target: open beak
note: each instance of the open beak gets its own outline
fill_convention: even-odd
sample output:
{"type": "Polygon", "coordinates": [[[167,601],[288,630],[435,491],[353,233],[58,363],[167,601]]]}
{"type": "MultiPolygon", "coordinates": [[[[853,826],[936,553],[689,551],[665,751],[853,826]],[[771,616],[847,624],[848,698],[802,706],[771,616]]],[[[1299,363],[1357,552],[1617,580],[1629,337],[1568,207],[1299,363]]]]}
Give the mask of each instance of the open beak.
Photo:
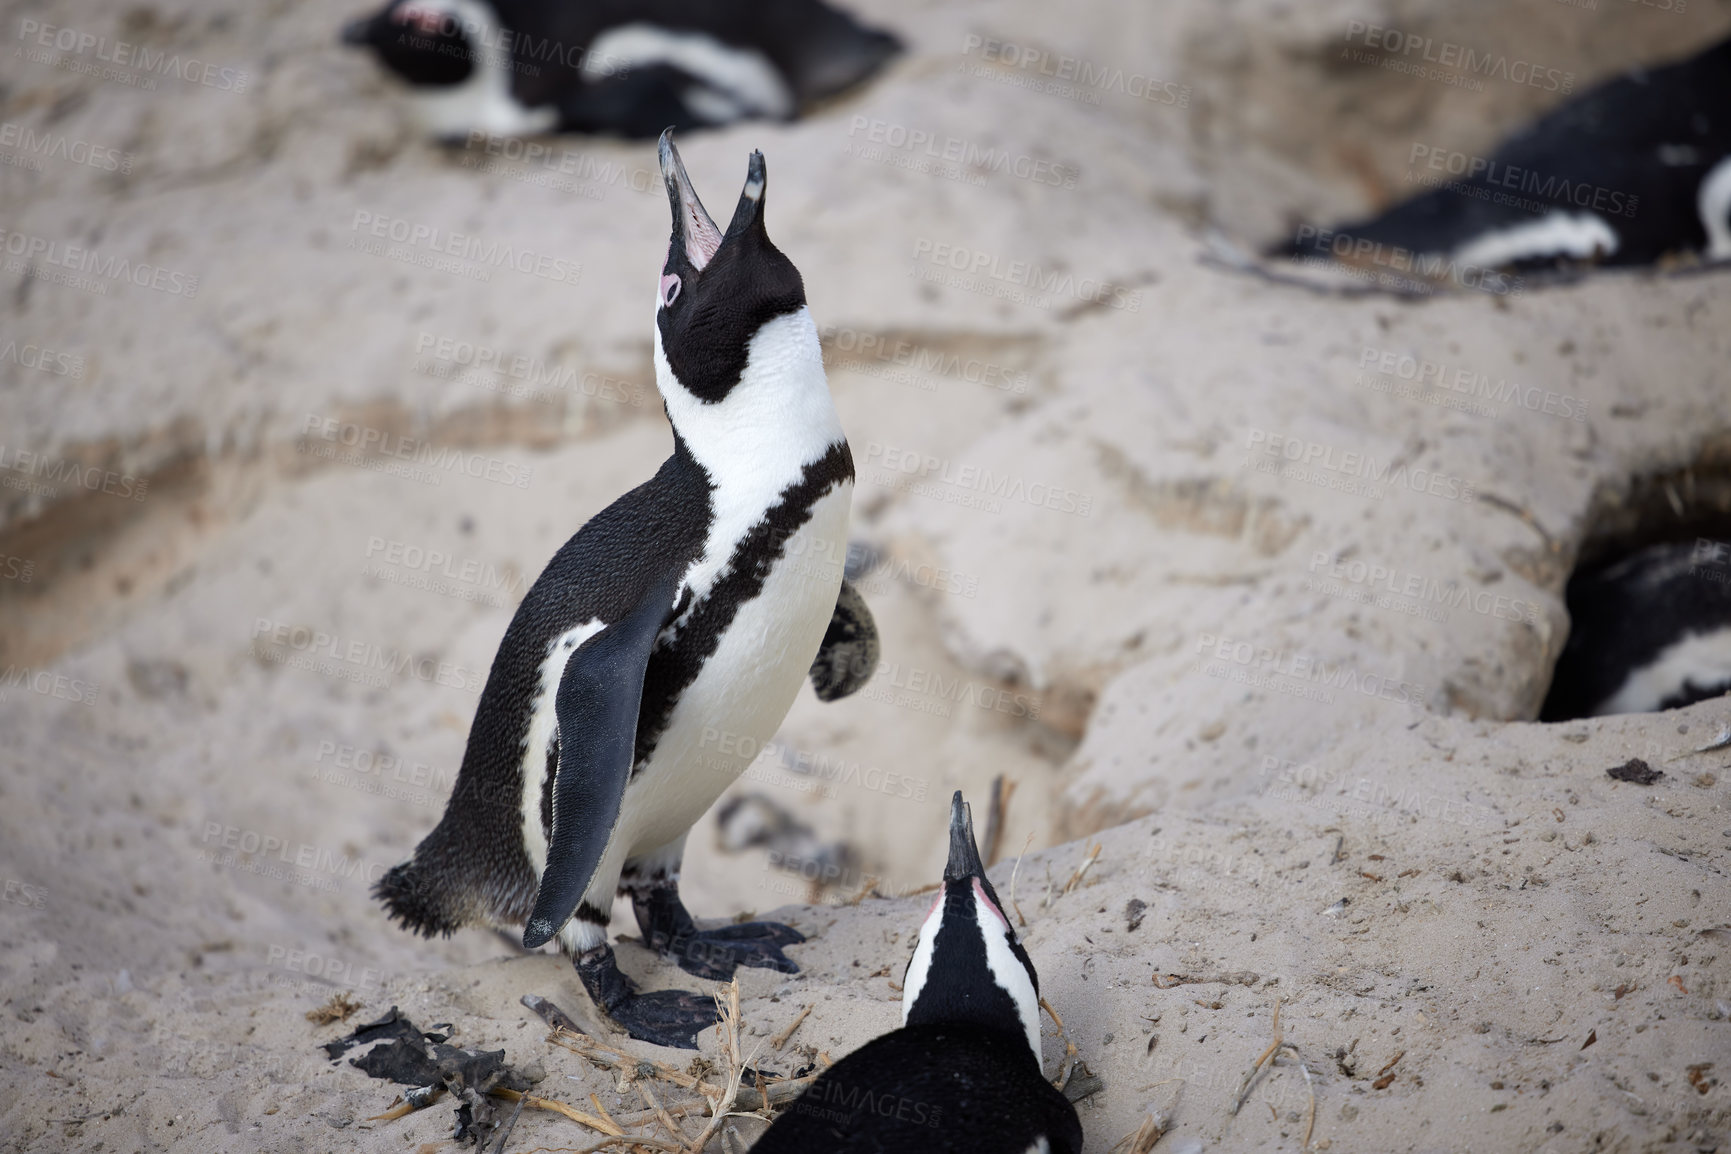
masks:
{"type": "Polygon", "coordinates": [[[969,807],[963,800],[961,791],[957,790],[953,796],[950,826],[950,843],[949,856],[943,876],[946,883],[984,876],[985,871],[976,846],[969,807]]]}
{"type": "Polygon", "coordinates": [[[660,136],[658,148],[660,167],[669,197],[673,221],[672,245],[681,247],[690,264],[700,272],[713,258],[722,243],[722,234],[698,197],[672,139],[672,129],[668,128],[660,136]]]}

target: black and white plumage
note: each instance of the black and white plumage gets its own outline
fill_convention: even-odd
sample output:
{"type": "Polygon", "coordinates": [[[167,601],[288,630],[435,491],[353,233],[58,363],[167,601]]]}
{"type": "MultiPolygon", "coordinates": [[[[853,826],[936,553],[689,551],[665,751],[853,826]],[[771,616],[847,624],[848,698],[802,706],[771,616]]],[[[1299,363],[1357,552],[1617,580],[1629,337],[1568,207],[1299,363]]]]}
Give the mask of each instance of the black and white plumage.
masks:
{"type": "Polygon", "coordinates": [[[1472,269],[1542,269],[1584,264],[1636,266],[1690,253],[1717,261],[1731,257],[1731,38],[1692,57],[1660,67],[1629,70],[1558,107],[1504,141],[1483,163],[1457,154],[1438,172],[1416,161],[1414,174],[1436,185],[1369,219],[1324,230],[1305,229],[1273,255],[1353,258],[1355,240],[1378,246],[1374,259],[1387,263],[1395,250],[1472,269]]]}
{"type": "Polygon", "coordinates": [[[647,139],[669,126],[682,130],[752,119],[788,120],[868,79],[901,50],[896,36],[861,25],[850,15],[820,0],[391,0],[384,9],[345,27],[344,42],[372,49],[382,64],[410,86],[413,110],[429,136],[459,142],[474,133],[518,135],[563,131],[647,139]]]}
{"type": "Polygon", "coordinates": [[[1084,1134],[1073,1106],[1041,1073],[1038,975],[1008,921],[978,855],[968,811],[958,790],[952,801],[949,858],[941,891],[925,921],[904,978],[903,1027],[866,1044],[826,1070],[752,1148],[753,1154],[907,1154],[1079,1154],[1084,1134]]]}
{"type": "Polygon", "coordinates": [[[1678,708],[1731,691],[1731,543],[1708,541],[1654,545],[1599,570],[1573,577],[1566,593],[1572,628],[1539,718],[1544,721],[1678,708]]]}
{"type": "Polygon", "coordinates": [[[637,1038],[682,1047],[715,1016],[710,999],[674,990],[638,997],[615,963],[605,932],[616,891],[629,894],[646,942],[697,975],[725,980],[739,963],[797,971],[779,947],[804,939],[790,928],[761,922],[699,931],[677,897],[678,870],[687,833],[778,727],[808,673],[830,699],[856,690],[872,672],[866,662],[841,663],[821,649],[840,612],[848,633],[875,634],[868,610],[843,584],[842,559],[820,543],[845,539],[854,474],[851,456],[828,391],[819,344],[797,269],[768,239],[763,220],[766,175],[762,155],[754,152],[740,202],[724,235],[700,203],[669,136],[664,134],[659,155],[675,218],[654,313],[657,380],[674,433],[674,452],[652,478],[594,516],[557,552],[518,608],[495,657],[446,813],[410,859],[384,876],[376,891],[394,918],[428,936],[468,925],[523,925],[530,949],[557,936],[597,1004],[637,1038]]]}

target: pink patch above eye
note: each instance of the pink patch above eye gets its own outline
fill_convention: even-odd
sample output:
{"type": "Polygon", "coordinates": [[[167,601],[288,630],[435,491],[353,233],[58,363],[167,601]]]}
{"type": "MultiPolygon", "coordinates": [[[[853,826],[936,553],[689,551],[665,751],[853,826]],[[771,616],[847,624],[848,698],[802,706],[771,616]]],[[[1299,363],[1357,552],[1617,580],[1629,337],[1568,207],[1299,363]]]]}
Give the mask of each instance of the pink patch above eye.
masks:
{"type": "Polygon", "coordinates": [[[1009,924],[1004,914],[985,892],[977,877],[973,882],[973,888],[979,903],[993,914],[1007,928],[1009,924]]]}
{"type": "Polygon", "coordinates": [[[673,273],[660,277],[660,302],[663,307],[670,305],[679,294],[681,287],[681,278],[673,273]]]}

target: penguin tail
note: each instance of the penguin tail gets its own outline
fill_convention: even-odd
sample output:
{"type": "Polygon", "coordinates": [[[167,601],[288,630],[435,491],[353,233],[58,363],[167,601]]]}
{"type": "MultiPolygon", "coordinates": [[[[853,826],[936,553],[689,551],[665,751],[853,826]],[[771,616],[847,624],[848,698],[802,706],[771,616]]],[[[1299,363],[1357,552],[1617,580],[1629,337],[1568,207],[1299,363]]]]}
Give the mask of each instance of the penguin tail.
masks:
{"type": "Polygon", "coordinates": [[[391,868],[373,887],[373,894],[384,906],[390,918],[409,930],[425,937],[450,936],[466,921],[449,907],[444,890],[434,882],[417,854],[415,858],[391,868]]]}
{"type": "Polygon", "coordinates": [[[449,936],[462,927],[523,920],[525,893],[533,895],[534,881],[518,845],[515,855],[478,842],[472,820],[451,821],[450,814],[418,845],[411,859],[392,868],[373,887],[374,896],[384,905],[389,916],[409,930],[426,937],[449,936]]]}

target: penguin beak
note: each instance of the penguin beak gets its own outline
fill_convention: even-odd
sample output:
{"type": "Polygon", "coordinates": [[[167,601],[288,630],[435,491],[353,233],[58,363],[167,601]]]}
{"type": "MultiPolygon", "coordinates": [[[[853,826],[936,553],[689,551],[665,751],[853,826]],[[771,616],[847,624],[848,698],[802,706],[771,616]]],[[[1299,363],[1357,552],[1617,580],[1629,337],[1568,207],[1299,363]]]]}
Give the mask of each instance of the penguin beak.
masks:
{"type": "Polygon", "coordinates": [[[761,225],[764,195],[767,179],[765,160],[761,152],[754,150],[749,158],[747,179],[726,235],[733,238],[761,225]]]}
{"type": "Polygon", "coordinates": [[[700,201],[672,139],[672,127],[664,131],[659,140],[658,150],[660,166],[669,197],[673,223],[668,265],[672,268],[680,250],[694,270],[700,271],[711,261],[722,243],[722,234],[700,201]]]}
{"type": "Polygon", "coordinates": [[[953,796],[950,826],[950,842],[949,857],[943,876],[945,883],[964,881],[971,878],[984,876],[985,870],[980,858],[974,836],[971,820],[971,811],[963,799],[961,791],[957,790],[953,796]]]}

